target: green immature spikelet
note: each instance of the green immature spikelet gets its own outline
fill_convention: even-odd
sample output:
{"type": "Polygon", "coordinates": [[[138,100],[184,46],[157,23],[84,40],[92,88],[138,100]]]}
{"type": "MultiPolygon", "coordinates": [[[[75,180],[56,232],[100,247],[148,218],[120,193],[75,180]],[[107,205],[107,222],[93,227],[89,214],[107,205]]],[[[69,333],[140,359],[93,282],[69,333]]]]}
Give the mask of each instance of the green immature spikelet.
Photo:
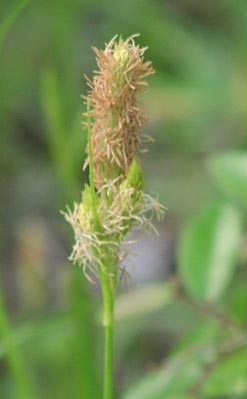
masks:
{"type": "Polygon", "coordinates": [[[144,180],[142,168],[135,158],[134,158],[131,164],[128,169],[126,179],[121,183],[120,188],[120,192],[123,196],[121,203],[122,203],[123,213],[124,214],[126,213],[126,209],[130,210],[132,207],[132,211],[134,208],[136,214],[140,208],[141,209],[143,198],[143,192],[144,180]],[[128,189],[130,194],[129,201],[126,201],[126,195],[124,194],[128,189]]]}
{"type": "Polygon", "coordinates": [[[82,193],[82,199],[79,210],[80,214],[80,220],[81,226],[84,231],[89,232],[93,231],[94,226],[93,217],[93,212],[92,199],[90,185],[86,184],[85,183],[84,190],[82,193]]]}
{"type": "Polygon", "coordinates": [[[126,182],[129,186],[134,188],[136,190],[143,190],[144,184],[144,180],[143,171],[140,165],[136,160],[135,157],[128,169],[126,180],[123,182],[126,182]]]}

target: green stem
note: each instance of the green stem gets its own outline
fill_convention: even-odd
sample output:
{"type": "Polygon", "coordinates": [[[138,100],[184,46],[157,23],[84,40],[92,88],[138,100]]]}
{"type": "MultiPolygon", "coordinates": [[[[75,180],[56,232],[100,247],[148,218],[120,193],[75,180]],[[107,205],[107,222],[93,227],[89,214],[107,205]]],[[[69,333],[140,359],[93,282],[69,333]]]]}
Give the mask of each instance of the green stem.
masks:
{"type": "Polygon", "coordinates": [[[114,342],[114,296],[111,288],[109,282],[109,278],[107,275],[105,281],[101,280],[104,305],[103,323],[104,331],[104,390],[103,399],[112,399],[113,391],[113,364],[114,342]]]}
{"type": "Polygon", "coordinates": [[[0,332],[4,343],[6,348],[6,359],[14,379],[15,380],[17,396],[16,397],[20,399],[29,399],[33,397],[30,391],[30,387],[26,373],[26,369],[19,352],[13,339],[12,330],[7,317],[1,291],[0,289],[0,332]]]}
{"type": "Polygon", "coordinates": [[[25,7],[29,2],[29,0],[16,0],[14,4],[10,8],[9,12],[8,13],[3,20],[0,25],[0,51],[1,51],[3,44],[5,38],[11,26],[20,13],[25,7]]]}

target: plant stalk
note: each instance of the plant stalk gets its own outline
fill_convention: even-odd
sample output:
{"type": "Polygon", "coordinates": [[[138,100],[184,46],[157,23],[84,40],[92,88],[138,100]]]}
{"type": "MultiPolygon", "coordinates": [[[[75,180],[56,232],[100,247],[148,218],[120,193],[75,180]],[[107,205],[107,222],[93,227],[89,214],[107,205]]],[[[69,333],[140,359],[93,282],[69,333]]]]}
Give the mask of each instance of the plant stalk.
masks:
{"type": "Polygon", "coordinates": [[[103,303],[104,307],[103,312],[104,341],[104,380],[103,399],[112,399],[113,391],[113,364],[114,342],[114,297],[110,282],[109,276],[105,275],[102,282],[102,278],[101,280],[102,285],[103,303]]]}
{"type": "Polygon", "coordinates": [[[4,304],[2,293],[0,288],[0,334],[6,348],[6,359],[15,382],[16,394],[19,399],[30,399],[34,396],[31,394],[31,390],[28,377],[26,371],[25,365],[23,363],[22,358],[17,347],[14,341],[12,333],[12,329],[8,320],[4,304]]]}

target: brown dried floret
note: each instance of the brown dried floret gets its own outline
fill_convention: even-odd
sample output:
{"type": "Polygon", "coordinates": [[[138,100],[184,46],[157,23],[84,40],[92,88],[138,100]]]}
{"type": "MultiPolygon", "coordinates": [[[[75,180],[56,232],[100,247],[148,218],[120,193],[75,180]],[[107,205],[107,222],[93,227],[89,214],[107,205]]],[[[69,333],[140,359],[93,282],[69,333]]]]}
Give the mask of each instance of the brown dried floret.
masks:
{"type": "MultiPolygon", "coordinates": [[[[88,94],[91,107],[91,113],[93,121],[92,126],[92,141],[94,166],[95,184],[98,190],[106,179],[114,179],[120,176],[124,179],[126,175],[128,168],[133,158],[142,147],[142,142],[140,133],[147,120],[144,114],[144,109],[142,105],[139,101],[139,96],[144,92],[147,85],[145,78],[154,72],[150,61],[144,62],[144,53],[147,48],[141,48],[135,44],[133,38],[135,35],[125,40],[120,38],[117,42],[117,35],[106,45],[105,50],[94,49],[99,70],[96,71],[92,81],[86,77],[90,90],[88,94]]],[[[89,164],[87,158],[84,168],[89,164]]]]}

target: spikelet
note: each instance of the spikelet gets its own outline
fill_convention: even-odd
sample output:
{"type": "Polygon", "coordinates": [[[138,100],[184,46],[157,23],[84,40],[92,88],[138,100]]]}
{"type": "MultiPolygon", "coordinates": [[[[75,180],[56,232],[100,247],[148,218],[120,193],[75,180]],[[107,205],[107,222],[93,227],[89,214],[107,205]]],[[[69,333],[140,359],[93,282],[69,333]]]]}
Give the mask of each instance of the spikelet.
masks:
{"type": "MultiPolygon", "coordinates": [[[[113,180],[110,185],[108,182],[106,187],[103,184],[102,189],[103,191],[107,187],[110,196],[114,198],[109,209],[102,200],[99,208],[99,212],[101,223],[103,228],[103,232],[99,233],[89,228],[91,221],[89,213],[83,220],[81,214],[81,205],[75,203],[73,212],[68,208],[64,214],[65,218],[71,225],[74,231],[75,238],[75,242],[72,253],[69,258],[73,263],[77,263],[82,266],[86,276],[91,280],[90,275],[97,275],[97,270],[99,266],[106,273],[110,273],[105,267],[105,256],[104,249],[107,248],[107,256],[116,258],[118,262],[118,268],[129,252],[128,245],[124,245],[124,251],[120,246],[125,240],[125,244],[129,244],[125,237],[130,228],[137,233],[136,240],[131,240],[132,244],[143,236],[143,234],[152,231],[158,234],[153,223],[154,218],[161,220],[163,217],[165,209],[159,202],[150,196],[144,193],[139,193],[141,200],[133,201],[133,197],[137,194],[136,190],[132,187],[117,190],[113,180]]],[[[117,273],[116,269],[113,274],[117,273]]]]}
{"type": "MultiPolygon", "coordinates": [[[[92,281],[92,276],[99,273],[99,268],[109,276],[115,286],[120,278],[121,270],[120,264],[128,252],[128,245],[122,246],[123,243],[128,244],[126,237],[130,229],[141,231],[156,231],[152,222],[154,215],[159,221],[163,216],[165,208],[143,191],[143,172],[138,160],[138,153],[142,148],[142,141],[141,130],[146,122],[145,111],[139,101],[140,94],[144,92],[147,85],[145,78],[154,72],[150,62],[144,62],[143,56],[146,48],[141,48],[134,43],[134,35],[124,41],[121,37],[118,41],[116,36],[106,45],[105,50],[94,49],[97,59],[99,70],[95,72],[93,81],[87,79],[90,89],[88,95],[85,99],[90,103],[91,109],[87,124],[92,120],[92,125],[88,126],[90,133],[90,155],[86,160],[84,168],[88,166],[93,167],[93,182],[92,186],[85,185],[80,204],[75,203],[73,212],[68,208],[64,215],[74,230],[75,242],[70,260],[80,264],[83,268],[86,276],[92,281]],[[94,205],[96,206],[97,218],[100,229],[95,225],[94,205]],[[93,206],[92,194],[95,202],[93,206]]],[[[89,155],[89,144],[86,150],[89,155]]]]}
{"type": "MultiPolygon", "coordinates": [[[[142,149],[142,141],[140,133],[147,120],[145,115],[145,111],[140,101],[140,95],[144,92],[147,85],[146,78],[154,72],[150,61],[144,62],[143,54],[147,48],[141,48],[134,43],[134,35],[124,41],[121,37],[118,42],[116,36],[106,45],[105,50],[94,49],[99,70],[96,71],[92,81],[86,77],[90,88],[88,95],[90,102],[93,121],[92,130],[92,139],[94,166],[95,186],[99,189],[106,179],[114,179],[119,176],[121,176],[120,182],[126,177],[128,168],[133,158],[137,156],[138,151],[142,149]]],[[[89,158],[85,163],[84,168],[89,164],[89,158]]]]}

